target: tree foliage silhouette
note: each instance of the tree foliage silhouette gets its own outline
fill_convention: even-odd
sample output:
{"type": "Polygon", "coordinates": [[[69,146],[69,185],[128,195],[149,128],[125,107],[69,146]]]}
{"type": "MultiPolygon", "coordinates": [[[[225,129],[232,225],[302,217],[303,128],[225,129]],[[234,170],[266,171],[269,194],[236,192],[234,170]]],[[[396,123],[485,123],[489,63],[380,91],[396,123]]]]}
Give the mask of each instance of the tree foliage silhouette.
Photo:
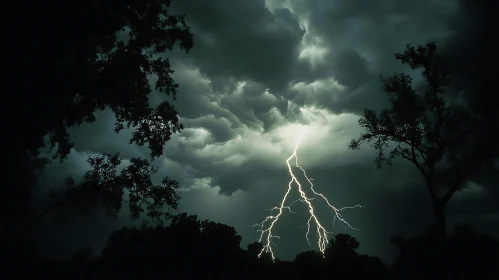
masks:
{"type": "MultiPolygon", "coordinates": [[[[482,279],[497,279],[499,270],[496,265],[499,261],[499,241],[489,236],[476,233],[471,227],[464,225],[456,225],[450,235],[448,239],[449,266],[452,268],[448,271],[449,279],[467,279],[471,278],[482,279]]],[[[431,227],[424,234],[410,238],[394,237],[391,241],[398,251],[398,255],[392,268],[393,277],[396,279],[441,279],[437,272],[443,268],[440,266],[439,255],[433,253],[441,241],[435,228],[431,227]]]]}
{"type": "Polygon", "coordinates": [[[326,263],[323,256],[321,252],[313,251],[305,251],[296,255],[295,259],[293,263],[301,279],[319,278],[321,274],[325,274],[326,263]]]}
{"type": "Polygon", "coordinates": [[[449,65],[445,58],[438,53],[436,43],[430,42],[424,46],[420,45],[416,48],[408,45],[404,53],[395,53],[395,58],[413,69],[421,69],[425,84],[422,90],[416,89],[412,86],[413,79],[405,73],[382,79],[383,87],[390,100],[391,108],[383,110],[379,115],[372,110],[366,109],[363,116],[359,121],[359,125],[367,131],[351,142],[348,148],[356,150],[365,142],[373,142],[373,146],[377,151],[376,163],[379,168],[384,164],[391,164],[393,158],[399,157],[409,161],[416,167],[425,179],[426,188],[430,196],[438,231],[442,237],[446,237],[445,207],[452,196],[478,169],[498,155],[497,148],[491,146],[491,137],[486,133],[498,123],[482,116],[481,112],[465,105],[458,104],[447,91],[450,78],[449,73],[449,65]]]}
{"type": "Polygon", "coordinates": [[[135,264],[140,263],[140,267],[135,266],[127,269],[142,271],[149,270],[161,271],[164,266],[155,266],[160,262],[168,260],[168,264],[177,270],[200,276],[211,274],[215,277],[222,275],[225,269],[230,269],[241,255],[240,245],[241,239],[233,227],[207,220],[201,221],[196,216],[183,213],[173,217],[170,225],[166,227],[160,226],[152,227],[146,226],[139,229],[135,228],[124,228],[112,234],[101,255],[103,261],[111,261],[111,264],[117,265],[125,263],[135,264]],[[192,271],[192,266],[201,267],[209,267],[210,271],[192,271]]]}
{"type": "MultiPolygon", "coordinates": [[[[180,131],[182,127],[178,121],[177,113],[169,102],[164,102],[155,108],[151,107],[147,98],[151,91],[147,76],[152,75],[156,77],[155,89],[167,95],[175,96],[177,86],[171,76],[173,72],[168,59],[160,55],[167,50],[171,50],[178,41],[185,51],[190,50],[193,44],[192,36],[182,16],[169,15],[168,10],[171,0],[151,0],[141,1],[135,0],[115,1],[109,0],[79,2],[55,1],[58,11],[50,11],[51,6],[43,9],[43,17],[52,16],[55,24],[50,26],[50,35],[58,39],[51,41],[45,40],[38,45],[45,55],[41,59],[50,59],[55,67],[48,75],[40,77],[49,91],[33,94],[29,85],[20,88],[14,101],[31,100],[27,109],[25,102],[12,102],[19,112],[28,112],[27,118],[41,116],[26,123],[31,129],[24,130],[22,150],[31,160],[39,160],[39,149],[48,145],[56,150],[54,158],[65,159],[72,146],[67,131],[67,127],[95,121],[94,111],[108,107],[112,109],[117,118],[115,129],[117,133],[126,127],[134,127],[134,132],[130,142],[139,145],[148,144],[153,158],[161,155],[163,146],[173,133],[180,131]],[[117,32],[127,32],[127,39],[117,37],[117,32]],[[44,142],[44,135],[48,135],[48,142],[44,142]]],[[[41,35],[34,33],[45,27],[46,20],[26,33],[34,39],[41,35]]],[[[31,62],[39,66],[40,59],[31,62]]]]}
{"type": "MultiPolygon", "coordinates": [[[[93,257],[91,249],[87,248],[77,252],[72,259],[61,262],[46,260],[35,265],[35,271],[41,276],[49,276],[64,279],[107,279],[111,278],[128,279],[155,279],[162,277],[181,279],[253,279],[257,278],[274,279],[350,279],[354,278],[393,279],[441,279],[435,271],[443,269],[434,260],[440,256],[433,254],[434,247],[440,242],[435,227],[422,235],[409,238],[394,237],[391,242],[396,245],[399,255],[394,264],[388,267],[379,258],[358,253],[359,243],[356,238],[347,234],[338,234],[331,239],[325,255],[320,252],[308,251],[297,254],[294,262],[256,258],[263,245],[257,242],[248,245],[248,251],[240,248],[241,238],[233,227],[207,220],[201,220],[196,216],[183,213],[173,217],[169,225],[147,226],[118,229],[110,236],[106,245],[99,256],[93,257]]],[[[497,239],[475,233],[471,228],[464,226],[455,228],[449,238],[450,263],[453,267],[450,279],[497,279],[498,271],[496,264],[498,260],[499,244],[497,239]]],[[[26,273],[32,273],[32,269],[25,269],[26,273]]]]}
{"type": "MultiPolygon", "coordinates": [[[[187,52],[193,47],[193,38],[183,16],[171,15],[168,11],[171,0],[77,1],[65,1],[60,0],[41,4],[30,3],[30,8],[15,32],[20,34],[16,50],[24,55],[12,65],[12,72],[16,74],[12,81],[15,86],[15,93],[8,102],[7,111],[17,116],[13,126],[23,125],[21,130],[16,129],[16,136],[8,138],[11,143],[9,153],[17,162],[11,166],[12,182],[20,185],[26,173],[26,168],[42,167],[51,161],[40,153],[41,148],[49,148],[53,154],[52,159],[65,160],[73,147],[68,128],[96,121],[95,111],[110,108],[116,116],[115,133],[129,127],[133,131],[130,143],[149,146],[151,158],[159,157],[163,151],[163,147],[173,134],[181,131],[183,127],[179,122],[177,111],[170,102],[165,101],[157,106],[151,106],[148,97],[153,89],[149,83],[149,77],[155,77],[154,89],[163,94],[175,98],[178,85],[173,82],[170,61],[163,55],[177,44],[187,52]],[[24,82],[25,77],[30,77],[30,82],[24,82]]],[[[114,214],[121,206],[120,200],[126,189],[130,197],[128,202],[133,216],[145,210],[149,215],[158,216],[161,206],[176,206],[175,181],[165,178],[160,186],[153,187],[148,176],[154,173],[152,167],[144,159],[132,159],[129,167],[118,175],[116,169],[121,162],[118,155],[105,155],[88,159],[93,169],[85,177],[85,181],[80,187],[103,195],[102,200],[114,214]]]]}
{"type": "Polygon", "coordinates": [[[124,167],[119,173],[115,171],[122,161],[119,155],[104,154],[97,156],[90,157],[88,161],[92,169],[85,174],[83,182],[76,185],[74,180],[70,177],[67,181],[67,188],[65,193],[55,193],[56,196],[63,196],[56,205],[39,213],[35,218],[35,220],[51,212],[52,208],[60,208],[55,217],[63,221],[71,218],[74,213],[90,216],[95,213],[98,205],[102,206],[109,216],[117,217],[123,203],[127,203],[132,220],[138,219],[143,211],[154,222],[163,223],[163,218],[167,219],[171,218],[170,209],[177,209],[179,197],[177,191],[179,187],[177,181],[165,177],[159,185],[154,185],[150,177],[159,170],[144,159],[136,158],[130,159],[130,164],[124,167]]]}
{"type": "Polygon", "coordinates": [[[330,240],[323,256],[322,252],[312,251],[307,251],[299,253],[296,257],[293,263],[294,269],[297,273],[299,279],[325,279],[334,278],[347,279],[364,277],[383,278],[387,275],[387,266],[378,258],[359,254],[356,251],[360,244],[356,238],[347,234],[340,233],[330,240]]]}

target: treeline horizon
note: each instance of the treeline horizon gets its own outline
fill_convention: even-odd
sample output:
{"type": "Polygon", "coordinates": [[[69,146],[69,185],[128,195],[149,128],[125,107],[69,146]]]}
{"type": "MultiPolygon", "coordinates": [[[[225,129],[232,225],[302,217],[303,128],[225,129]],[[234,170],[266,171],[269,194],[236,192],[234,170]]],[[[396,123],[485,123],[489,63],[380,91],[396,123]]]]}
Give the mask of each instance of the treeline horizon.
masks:
{"type": "MultiPolygon", "coordinates": [[[[257,277],[271,277],[266,279],[347,279],[353,277],[374,277],[380,279],[442,279],[439,256],[431,252],[441,247],[438,231],[435,226],[431,226],[421,235],[408,238],[392,237],[390,243],[398,253],[393,264],[384,263],[379,257],[357,253],[360,244],[355,237],[344,233],[338,233],[331,239],[324,253],[314,250],[303,251],[297,254],[293,260],[285,261],[277,258],[273,261],[270,254],[265,252],[259,257],[264,244],[257,242],[251,243],[245,248],[241,247],[241,237],[233,227],[208,220],[201,220],[195,215],[182,213],[172,217],[170,225],[150,225],[146,223],[139,227],[124,227],[112,233],[109,237],[106,245],[97,256],[90,247],[76,251],[72,257],[64,260],[57,260],[35,254],[30,258],[20,253],[9,268],[18,275],[35,273],[41,277],[49,276],[53,279],[130,279],[134,278],[149,279],[162,276],[180,279],[193,279],[201,277],[205,279],[253,279],[257,277]]],[[[491,236],[477,233],[470,226],[457,224],[448,236],[446,244],[448,264],[452,269],[446,271],[448,279],[495,279],[499,276],[497,266],[499,262],[499,240],[491,236]]],[[[36,244],[30,243],[25,249],[32,246],[32,252],[36,252],[36,244]]],[[[21,242],[9,245],[23,247],[21,242]]]]}

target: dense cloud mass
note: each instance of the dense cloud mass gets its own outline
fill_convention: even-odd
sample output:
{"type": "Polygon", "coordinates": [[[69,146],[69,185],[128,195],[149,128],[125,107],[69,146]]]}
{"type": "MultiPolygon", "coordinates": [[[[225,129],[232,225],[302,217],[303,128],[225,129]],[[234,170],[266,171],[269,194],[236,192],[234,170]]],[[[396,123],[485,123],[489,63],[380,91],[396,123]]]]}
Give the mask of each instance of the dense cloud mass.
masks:
{"type": "MultiPolygon", "coordinates": [[[[494,10],[489,1],[426,0],[422,1],[397,0],[381,1],[341,0],[328,1],[226,0],[178,0],[173,2],[171,12],[185,14],[194,35],[195,45],[188,55],[176,50],[167,54],[175,70],[173,78],[179,85],[177,100],[173,101],[186,128],[167,143],[163,156],[153,162],[160,167],[158,177],[167,175],[179,181],[181,188],[180,210],[234,226],[241,235],[245,244],[253,242],[259,235],[250,227],[263,219],[266,209],[276,205],[285,191],[289,178],[285,163],[292,151],[301,127],[307,127],[307,135],[299,151],[300,163],[314,179],[314,185],[339,207],[360,204],[366,207],[350,210],[344,215],[360,232],[347,231],[360,241],[360,251],[390,259],[387,236],[420,232],[432,221],[430,202],[421,186],[422,180],[414,167],[404,162],[397,162],[382,169],[375,169],[373,150],[367,148],[360,152],[348,151],[347,144],[361,132],[357,122],[365,107],[379,110],[388,105],[380,84],[380,76],[406,71],[416,78],[420,75],[394,60],[393,53],[402,51],[407,43],[415,45],[435,40],[459,67],[454,71],[459,82],[452,86],[481,101],[492,96],[483,85],[476,82],[484,76],[493,85],[492,74],[487,63],[494,64],[492,30],[497,17],[487,15],[494,10]]],[[[91,154],[120,152],[125,158],[148,156],[147,148],[129,145],[131,131],[114,134],[114,116],[110,110],[97,113],[97,122],[72,129],[71,136],[75,144],[67,162],[47,168],[41,176],[39,192],[40,197],[49,187],[58,187],[66,176],[82,174],[89,168],[84,161],[91,154]]],[[[483,231],[498,232],[499,208],[493,201],[499,197],[498,190],[489,187],[497,182],[497,177],[468,183],[466,188],[457,193],[448,210],[450,222],[471,222],[483,231]]],[[[71,246],[64,237],[47,243],[53,248],[64,243],[65,250],[44,249],[51,254],[60,256],[71,253],[77,247],[91,243],[98,250],[112,230],[128,222],[124,214],[116,223],[79,221],[79,226],[49,227],[41,236],[45,239],[75,231],[92,233],[93,239],[72,237],[71,246]]],[[[278,258],[289,259],[309,246],[304,239],[306,219],[304,213],[286,215],[278,229],[280,237],[277,253],[278,258]]],[[[160,94],[154,94],[150,100],[154,105],[165,99],[160,94]]],[[[326,221],[331,214],[321,208],[320,214],[326,221]]],[[[496,107],[497,94],[487,103],[496,107]]],[[[338,226],[330,231],[346,231],[338,226]]],[[[301,205],[294,211],[305,210],[301,205]]]]}

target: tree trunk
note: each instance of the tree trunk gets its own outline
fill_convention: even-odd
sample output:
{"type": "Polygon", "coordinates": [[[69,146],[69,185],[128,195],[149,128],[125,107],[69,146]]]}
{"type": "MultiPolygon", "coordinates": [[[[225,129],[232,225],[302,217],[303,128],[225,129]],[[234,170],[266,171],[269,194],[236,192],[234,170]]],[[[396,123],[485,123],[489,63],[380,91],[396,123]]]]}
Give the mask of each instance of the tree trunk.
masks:
{"type": "Polygon", "coordinates": [[[436,224],[436,228],[438,237],[443,241],[446,240],[447,236],[446,224],[445,211],[445,204],[443,200],[437,197],[433,197],[432,201],[434,216],[436,224]]]}
{"type": "Polygon", "coordinates": [[[436,223],[436,239],[437,243],[433,253],[437,256],[437,268],[434,272],[438,279],[446,280],[447,279],[451,279],[450,276],[451,268],[449,264],[448,248],[447,239],[446,221],[445,214],[445,202],[443,199],[436,197],[432,197],[432,201],[434,214],[436,223]]]}

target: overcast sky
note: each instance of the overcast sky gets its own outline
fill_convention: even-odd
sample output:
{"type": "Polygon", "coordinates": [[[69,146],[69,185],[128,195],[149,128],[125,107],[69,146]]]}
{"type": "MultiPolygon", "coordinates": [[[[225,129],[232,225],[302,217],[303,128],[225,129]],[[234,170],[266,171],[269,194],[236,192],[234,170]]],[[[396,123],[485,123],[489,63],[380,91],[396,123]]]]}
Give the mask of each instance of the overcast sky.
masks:
{"type": "MultiPolygon", "coordinates": [[[[389,244],[389,238],[397,234],[408,235],[420,233],[433,221],[429,198],[415,167],[402,162],[380,169],[375,168],[373,151],[368,145],[355,152],[347,149],[348,142],[362,133],[356,122],[365,107],[379,110],[386,105],[378,77],[408,70],[393,58],[393,53],[403,51],[406,43],[423,44],[430,40],[449,45],[473,31],[470,25],[476,17],[476,7],[468,6],[464,9],[457,0],[306,0],[176,0],[172,6],[172,12],[185,14],[194,35],[195,45],[188,55],[177,50],[167,54],[175,68],[174,80],[180,85],[177,99],[174,103],[186,128],[167,143],[164,154],[155,164],[160,167],[160,176],[169,176],[179,181],[182,188],[180,210],[233,226],[243,238],[243,246],[257,240],[259,234],[250,226],[261,221],[268,213],[263,210],[278,205],[290,179],[284,160],[290,156],[301,129],[308,128],[298,153],[301,164],[314,180],[315,189],[327,196],[338,207],[360,204],[366,207],[343,212],[345,218],[360,231],[346,230],[338,226],[333,228],[331,222],[333,213],[319,204],[318,213],[330,232],[344,232],[355,236],[361,243],[359,251],[389,259],[393,252],[389,244]]],[[[130,132],[114,133],[114,116],[108,111],[98,112],[98,122],[71,130],[75,146],[65,164],[52,164],[40,177],[41,189],[56,186],[68,175],[78,177],[88,169],[86,158],[90,155],[105,152],[119,152],[126,158],[139,156],[148,157],[148,149],[129,145],[130,132]]],[[[129,223],[127,213],[123,214],[117,221],[104,218],[79,219],[63,226],[49,226],[43,233],[43,250],[54,256],[68,255],[78,248],[89,245],[99,252],[111,232],[129,223]]],[[[497,181],[489,180],[485,182],[469,182],[467,188],[457,193],[449,206],[448,213],[450,222],[470,222],[482,231],[498,232],[499,208],[493,203],[498,191],[488,187],[497,181]]],[[[282,238],[275,241],[276,256],[291,261],[298,252],[310,249],[305,238],[307,216],[303,205],[295,205],[295,214],[286,213],[274,232],[282,238]]],[[[156,93],[150,98],[154,105],[165,99],[162,95],[156,93]]],[[[467,49],[461,44],[461,56],[467,49]]]]}

